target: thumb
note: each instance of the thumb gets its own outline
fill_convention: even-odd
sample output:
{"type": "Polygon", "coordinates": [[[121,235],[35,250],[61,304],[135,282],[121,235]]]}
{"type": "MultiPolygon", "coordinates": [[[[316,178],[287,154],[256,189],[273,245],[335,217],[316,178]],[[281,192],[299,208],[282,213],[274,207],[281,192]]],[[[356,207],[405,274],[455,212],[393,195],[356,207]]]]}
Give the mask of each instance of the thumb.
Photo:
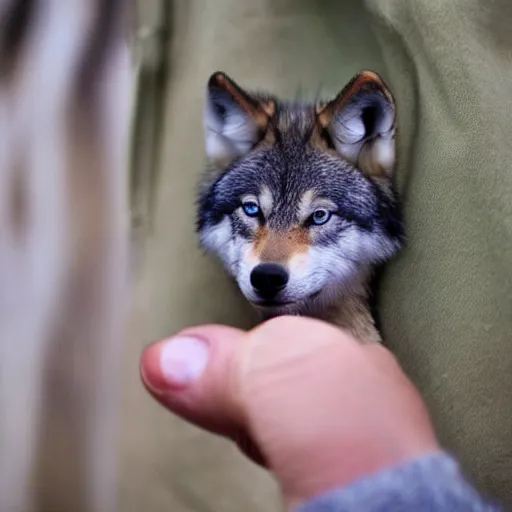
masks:
{"type": "Polygon", "coordinates": [[[153,397],[165,407],[198,426],[218,434],[237,439],[245,428],[243,404],[239,396],[240,388],[238,374],[243,345],[247,335],[244,331],[223,326],[210,325],[187,329],[173,338],[152,344],[144,350],[141,360],[141,376],[144,384],[153,397]]]}
{"type": "Polygon", "coordinates": [[[344,357],[350,354],[350,347],[358,347],[354,341],[333,327],[315,320],[293,317],[282,317],[266,322],[249,332],[227,327],[212,325],[187,329],[173,338],[155,343],[146,348],[141,359],[141,375],[146,388],[162,405],[195,425],[234,440],[242,451],[255,462],[266,465],[267,458],[256,445],[254,441],[262,441],[262,433],[268,433],[267,423],[275,424],[272,415],[282,416],[284,403],[295,414],[304,410],[303,401],[306,395],[316,404],[315,389],[321,394],[333,386],[325,380],[339,373],[338,369],[326,373],[314,371],[319,367],[336,365],[339,358],[333,358],[333,349],[337,354],[341,350],[344,357]],[[264,415],[262,409],[269,409],[264,415]]]}

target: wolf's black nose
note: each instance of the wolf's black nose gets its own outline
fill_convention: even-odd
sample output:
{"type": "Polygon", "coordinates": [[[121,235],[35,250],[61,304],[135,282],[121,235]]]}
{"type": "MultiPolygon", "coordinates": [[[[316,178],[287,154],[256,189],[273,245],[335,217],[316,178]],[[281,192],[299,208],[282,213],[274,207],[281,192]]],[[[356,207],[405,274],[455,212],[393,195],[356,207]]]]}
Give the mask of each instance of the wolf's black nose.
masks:
{"type": "Polygon", "coordinates": [[[260,297],[264,299],[272,299],[285,287],[288,281],[289,277],[288,273],[284,267],[278,264],[270,263],[264,263],[256,266],[252,271],[250,277],[251,284],[260,297]]]}

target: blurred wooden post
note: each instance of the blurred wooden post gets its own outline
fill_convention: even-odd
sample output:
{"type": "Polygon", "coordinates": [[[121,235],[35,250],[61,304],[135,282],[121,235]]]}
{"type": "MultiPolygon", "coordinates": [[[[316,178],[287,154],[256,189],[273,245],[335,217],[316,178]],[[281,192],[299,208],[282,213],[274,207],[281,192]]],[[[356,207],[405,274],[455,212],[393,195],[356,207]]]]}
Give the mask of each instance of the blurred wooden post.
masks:
{"type": "Polygon", "coordinates": [[[105,512],[115,511],[118,377],[122,348],[123,320],[129,294],[127,289],[129,224],[126,164],[130,117],[131,89],[130,63],[126,35],[126,4],[121,0],[0,0],[0,512],[44,511],[105,512]]]}

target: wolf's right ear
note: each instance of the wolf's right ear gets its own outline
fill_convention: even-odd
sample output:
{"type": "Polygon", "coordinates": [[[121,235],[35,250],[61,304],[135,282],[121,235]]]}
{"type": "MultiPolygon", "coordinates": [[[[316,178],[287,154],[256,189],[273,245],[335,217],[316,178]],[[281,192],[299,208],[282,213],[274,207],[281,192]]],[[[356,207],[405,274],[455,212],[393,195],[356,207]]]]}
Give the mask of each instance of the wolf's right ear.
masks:
{"type": "Polygon", "coordinates": [[[221,72],[216,72],[209,78],[203,118],[206,152],[208,158],[215,167],[224,168],[231,164],[235,159],[249,152],[262,137],[268,125],[269,117],[260,102],[247,93],[225,74],[221,72]]]}

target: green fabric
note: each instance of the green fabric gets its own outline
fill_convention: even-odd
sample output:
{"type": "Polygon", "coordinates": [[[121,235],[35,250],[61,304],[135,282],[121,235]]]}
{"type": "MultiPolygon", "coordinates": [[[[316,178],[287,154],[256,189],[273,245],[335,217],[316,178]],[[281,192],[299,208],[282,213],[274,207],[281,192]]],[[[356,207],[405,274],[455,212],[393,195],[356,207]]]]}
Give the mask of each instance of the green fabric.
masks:
{"type": "Polygon", "coordinates": [[[142,390],[136,370],[142,344],[194,323],[214,322],[248,327],[254,320],[243,298],[218,265],[200,254],[194,232],[194,192],[203,164],[201,115],[205,81],[212,72],[221,68],[245,86],[267,88],[283,95],[296,95],[298,88],[308,97],[337,92],[356,71],[369,68],[381,73],[396,96],[400,127],[398,180],[405,204],[408,239],[407,249],[387,269],[380,302],[385,340],[425,396],[444,445],[456,454],[480,488],[512,505],[512,173],[512,30],[512,3],[508,0],[321,0],[217,0],[213,2],[190,0],[173,3],[164,139],[152,223],[136,275],[134,306],[127,343],[126,394],[121,458],[122,470],[120,510],[248,512],[278,510],[275,488],[268,476],[244,460],[229,444],[188,426],[158,408],[142,390]]]}

